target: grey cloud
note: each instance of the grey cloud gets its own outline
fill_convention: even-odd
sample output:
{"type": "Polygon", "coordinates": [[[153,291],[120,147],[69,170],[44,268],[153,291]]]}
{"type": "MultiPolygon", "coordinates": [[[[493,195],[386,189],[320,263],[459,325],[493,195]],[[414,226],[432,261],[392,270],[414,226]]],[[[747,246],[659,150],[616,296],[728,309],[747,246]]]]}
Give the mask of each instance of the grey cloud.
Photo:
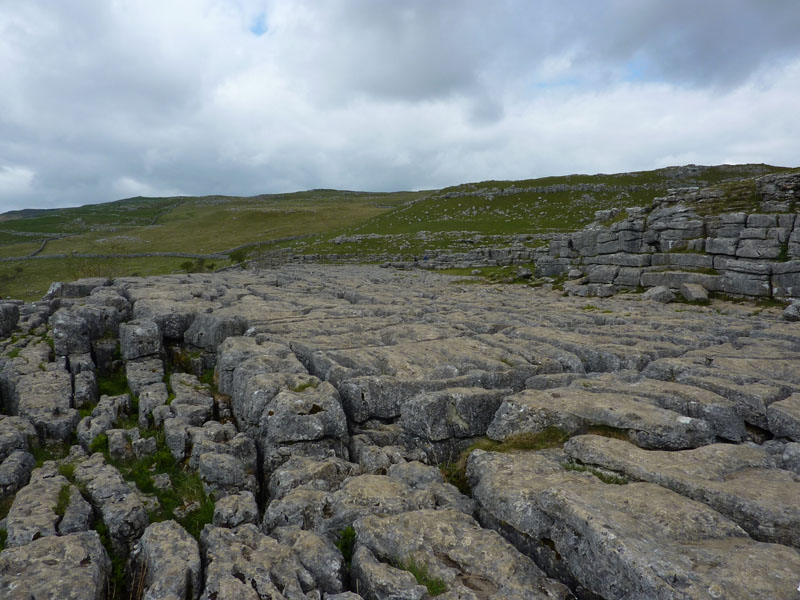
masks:
{"type": "Polygon", "coordinates": [[[251,194],[317,187],[374,189],[429,188],[477,179],[525,177],[581,171],[650,168],[672,161],[717,162],[731,158],[792,164],[800,154],[796,100],[800,90],[800,6],[795,0],[695,2],[687,0],[538,0],[464,0],[460,2],[346,0],[331,3],[308,0],[138,0],[55,3],[38,0],[0,2],[0,211],[21,207],[108,201],[134,189],[162,192],[251,194]],[[250,32],[254,18],[266,13],[267,32],[259,36],[250,32]]]}

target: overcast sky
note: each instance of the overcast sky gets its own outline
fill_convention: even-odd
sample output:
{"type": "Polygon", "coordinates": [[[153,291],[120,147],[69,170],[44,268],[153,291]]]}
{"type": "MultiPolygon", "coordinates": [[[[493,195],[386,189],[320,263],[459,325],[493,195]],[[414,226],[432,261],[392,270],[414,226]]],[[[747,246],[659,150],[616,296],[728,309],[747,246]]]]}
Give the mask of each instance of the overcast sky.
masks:
{"type": "Polygon", "coordinates": [[[800,167],[800,0],[161,0],[0,0],[0,210],[98,203],[137,195],[216,194],[248,195],[323,187],[380,191],[435,188],[470,181],[648,169],[671,165],[757,162],[800,167]]]}

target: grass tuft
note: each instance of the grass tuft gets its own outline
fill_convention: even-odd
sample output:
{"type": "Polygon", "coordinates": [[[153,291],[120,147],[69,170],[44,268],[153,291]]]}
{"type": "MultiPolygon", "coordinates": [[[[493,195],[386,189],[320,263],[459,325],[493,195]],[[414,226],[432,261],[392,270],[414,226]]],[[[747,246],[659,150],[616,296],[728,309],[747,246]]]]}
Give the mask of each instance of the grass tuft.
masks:
{"type": "Polygon", "coordinates": [[[475,449],[498,452],[536,451],[563,445],[570,437],[568,433],[556,427],[548,427],[538,433],[523,433],[514,435],[501,442],[483,438],[478,440],[461,453],[455,461],[444,463],[439,467],[445,480],[453,485],[466,495],[471,495],[471,490],[466,475],[466,464],[469,456],[475,449]]]}
{"type": "Polygon", "coordinates": [[[417,563],[413,557],[409,557],[405,561],[399,562],[394,566],[412,574],[416,579],[419,584],[425,586],[430,596],[436,596],[445,593],[448,589],[445,581],[440,578],[430,576],[427,565],[423,563],[417,563]]]}
{"type": "Polygon", "coordinates": [[[348,570],[350,567],[353,555],[356,536],[356,532],[352,526],[349,526],[339,532],[337,540],[335,544],[344,558],[346,567],[348,570]]]}
{"type": "Polygon", "coordinates": [[[55,507],[54,511],[57,516],[62,517],[65,515],[70,499],[70,484],[64,484],[59,491],[57,499],[57,503],[55,507]]]}
{"type": "Polygon", "coordinates": [[[310,380],[297,386],[290,388],[290,391],[297,393],[303,392],[309,389],[316,389],[319,385],[319,381],[315,380],[310,380]]]}
{"type": "Polygon", "coordinates": [[[581,472],[585,472],[589,473],[607,484],[620,485],[624,485],[628,483],[628,480],[621,476],[616,475],[591,467],[575,463],[563,463],[562,466],[566,471],[581,472]]]}

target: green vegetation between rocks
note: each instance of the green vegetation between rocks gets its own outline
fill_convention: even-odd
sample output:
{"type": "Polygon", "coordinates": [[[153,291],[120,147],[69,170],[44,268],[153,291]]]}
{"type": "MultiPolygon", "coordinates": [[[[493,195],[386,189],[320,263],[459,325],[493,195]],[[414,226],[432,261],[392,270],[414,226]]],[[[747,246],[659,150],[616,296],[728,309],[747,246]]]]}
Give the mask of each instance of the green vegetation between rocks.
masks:
{"type": "Polygon", "coordinates": [[[335,544],[341,553],[345,561],[345,567],[349,570],[351,565],[356,537],[356,532],[352,526],[349,526],[339,532],[335,544]]]}
{"type": "Polygon", "coordinates": [[[203,527],[213,520],[214,502],[205,491],[199,475],[190,471],[175,460],[166,444],[162,430],[143,430],[142,437],[155,437],[157,450],[154,455],[125,460],[112,459],[108,451],[108,440],[105,434],[98,435],[90,446],[90,451],[103,453],[107,462],[115,466],[126,480],[134,484],[142,493],[154,495],[159,500],[160,508],[150,513],[150,521],[155,522],[172,519],[176,520],[192,535],[198,539],[203,527]],[[170,485],[163,489],[156,485],[154,477],[160,474],[169,475],[170,485]]]}
{"type": "Polygon", "coordinates": [[[487,438],[480,438],[466,449],[454,460],[440,464],[439,467],[446,481],[452,484],[467,496],[471,495],[471,489],[466,476],[466,467],[469,456],[474,450],[480,450],[505,453],[542,450],[561,446],[572,436],[590,434],[628,441],[631,441],[625,430],[603,425],[593,425],[571,434],[556,427],[548,427],[537,433],[523,433],[510,436],[502,442],[491,440],[487,438]]]}
{"type": "Polygon", "coordinates": [[[395,566],[400,569],[411,573],[416,579],[419,584],[425,586],[430,596],[437,596],[444,593],[448,590],[446,583],[440,578],[433,577],[429,574],[427,565],[423,563],[419,563],[412,557],[408,557],[406,560],[397,562],[395,566]]]}
{"type": "Polygon", "coordinates": [[[67,507],[68,507],[70,498],[70,484],[64,484],[59,491],[57,502],[56,506],[54,507],[54,511],[57,516],[62,517],[65,515],[67,507]]]}
{"type": "Polygon", "coordinates": [[[563,445],[570,437],[568,433],[556,427],[549,427],[537,433],[524,433],[511,436],[502,442],[491,440],[487,438],[480,438],[466,449],[453,461],[440,465],[440,469],[446,481],[452,484],[466,495],[471,495],[471,490],[466,475],[466,466],[469,455],[475,450],[501,452],[534,451],[563,445]]]}
{"type": "Polygon", "coordinates": [[[605,483],[617,485],[624,485],[628,483],[628,480],[621,476],[606,472],[602,470],[576,463],[564,463],[562,465],[565,470],[576,472],[586,472],[596,477],[605,483]]]}

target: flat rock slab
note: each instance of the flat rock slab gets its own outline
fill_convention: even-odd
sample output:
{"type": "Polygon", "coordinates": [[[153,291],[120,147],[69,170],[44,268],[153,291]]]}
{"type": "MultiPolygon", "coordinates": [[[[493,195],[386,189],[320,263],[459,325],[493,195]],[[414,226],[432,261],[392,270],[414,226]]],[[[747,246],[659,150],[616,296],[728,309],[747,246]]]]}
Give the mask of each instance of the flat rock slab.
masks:
{"type": "Polygon", "coordinates": [[[735,403],[711,391],[689,385],[666,381],[661,381],[644,378],[631,382],[621,380],[614,373],[588,379],[572,379],[570,385],[591,392],[600,392],[625,395],[647,400],[663,408],[691,417],[705,420],[713,427],[717,436],[733,441],[739,442],[746,438],[746,429],[744,420],[739,414],[735,403]]]}
{"type": "Polygon", "coordinates": [[[537,453],[504,454],[473,451],[468,463],[468,475],[482,512],[482,520],[503,530],[514,540],[530,548],[536,546],[549,557],[549,566],[585,589],[603,598],[670,600],[674,599],[749,598],[795,599],[800,568],[800,553],[786,546],[753,541],[739,526],[708,507],[657,485],[646,483],[619,485],[606,484],[588,474],[567,472],[558,464],[537,453]]]}
{"type": "Polygon", "coordinates": [[[767,414],[770,431],[779,437],[785,437],[797,442],[800,441],[800,393],[797,393],[784,400],[776,402],[770,405],[767,410],[767,414]]]}
{"type": "Polygon", "coordinates": [[[17,384],[17,392],[19,397],[18,410],[18,415],[28,419],[35,427],[41,437],[62,440],[68,440],[80,418],[78,411],[71,407],[72,391],[72,386],[69,372],[62,370],[41,371],[41,370],[23,376],[17,384]]]}
{"type": "MultiPolygon", "coordinates": [[[[574,597],[564,585],[550,579],[527,557],[523,555],[494,531],[484,529],[471,517],[454,510],[419,510],[386,517],[368,516],[357,520],[354,525],[359,546],[367,547],[377,559],[390,565],[404,564],[411,561],[428,569],[430,577],[441,579],[446,584],[448,592],[456,597],[470,598],[477,590],[485,600],[501,599],[566,599],[574,597]]],[[[365,582],[365,590],[370,588],[369,582],[365,582]]]]}
{"type": "Polygon", "coordinates": [[[567,454],[585,464],[598,466],[620,472],[633,479],[654,483],[708,505],[737,523],[754,538],[764,541],[780,543],[800,548],[800,476],[791,472],[773,468],[771,456],[762,448],[740,445],[716,444],[696,449],[673,452],[643,450],[623,441],[590,435],[577,437],[568,441],[564,448],[567,454]]]}
{"type": "Polygon", "coordinates": [[[631,441],[642,447],[676,449],[691,448],[715,442],[714,430],[706,421],[678,414],[632,397],[614,394],[592,393],[574,387],[555,390],[526,390],[505,399],[498,410],[486,434],[493,440],[505,440],[511,436],[527,433],[538,433],[549,427],[556,427],[572,434],[597,426],[610,427],[625,432],[631,441]]]}
{"type": "Polygon", "coordinates": [[[53,536],[38,539],[24,546],[4,550],[0,555],[0,597],[9,600],[51,599],[56,600],[105,600],[111,567],[109,558],[96,531],[90,531],[58,537],[53,536]]]}

